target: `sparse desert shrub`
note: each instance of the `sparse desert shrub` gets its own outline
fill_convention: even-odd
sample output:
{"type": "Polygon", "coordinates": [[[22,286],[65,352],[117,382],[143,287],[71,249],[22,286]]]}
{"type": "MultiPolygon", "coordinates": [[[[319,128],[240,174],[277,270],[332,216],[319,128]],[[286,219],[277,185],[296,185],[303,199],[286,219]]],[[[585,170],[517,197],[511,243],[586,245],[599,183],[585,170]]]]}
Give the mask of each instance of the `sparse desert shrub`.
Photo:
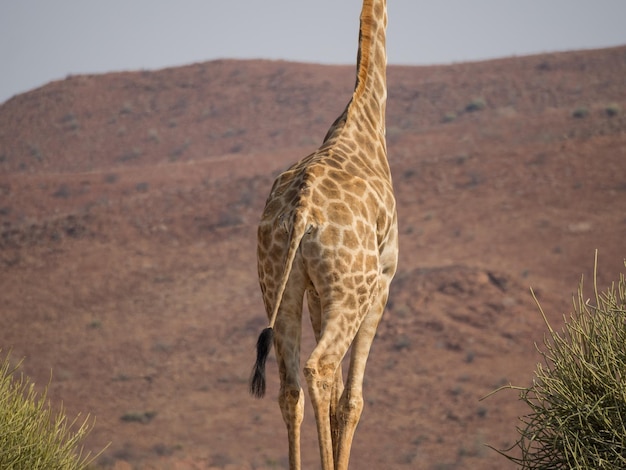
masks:
{"type": "Polygon", "coordinates": [[[119,178],[119,175],[115,173],[107,173],[109,174],[104,175],[104,181],[109,184],[112,184],[117,182],[119,178]]]}
{"type": "Polygon", "coordinates": [[[139,182],[141,183],[137,183],[135,186],[136,191],[141,192],[147,192],[149,188],[149,183],[147,182],[139,182]]]}
{"type": "Polygon", "coordinates": [[[175,161],[177,160],[184,154],[191,144],[191,140],[187,138],[184,142],[184,143],[170,151],[169,157],[170,161],[175,161]]]}
{"type": "Polygon", "coordinates": [[[29,144],[29,151],[32,158],[39,162],[43,161],[43,155],[41,150],[37,144],[29,144]]]}
{"type": "Polygon", "coordinates": [[[610,104],[605,107],[605,112],[607,116],[612,117],[616,116],[620,114],[621,110],[619,105],[612,103],[614,104],[610,104]]]}
{"type": "Polygon", "coordinates": [[[11,368],[9,356],[6,356],[0,366],[0,468],[15,470],[66,470],[85,469],[96,457],[90,458],[89,454],[82,456],[82,448],[78,446],[92,428],[88,417],[81,423],[76,418],[70,423],[62,408],[55,416],[46,397],[46,390],[40,394],[35,393],[33,382],[16,373],[20,365],[11,368]]]}
{"type": "Polygon", "coordinates": [[[71,192],[69,188],[66,184],[61,184],[57,189],[52,195],[53,197],[57,198],[66,199],[70,197],[71,196],[71,192]]]}
{"type": "Polygon", "coordinates": [[[147,134],[148,136],[148,140],[155,143],[159,143],[160,141],[159,133],[157,129],[153,128],[152,128],[150,129],[149,129],[147,134]]]}
{"type": "Polygon", "coordinates": [[[80,125],[76,117],[73,113],[70,112],[62,117],[60,120],[60,122],[62,126],[65,130],[71,131],[75,131],[79,129],[80,125]]]}
{"type": "Polygon", "coordinates": [[[446,112],[442,118],[442,122],[444,123],[447,123],[455,121],[457,118],[457,114],[454,112],[446,112]]]}
{"type": "Polygon", "coordinates": [[[411,341],[409,337],[405,335],[401,335],[395,339],[393,346],[394,351],[401,351],[405,349],[409,349],[411,345],[411,341]]]}
{"type": "Polygon", "coordinates": [[[155,411],[131,411],[133,412],[128,412],[121,416],[119,420],[126,422],[135,422],[143,424],[149,423],[157,414],[155,411]]]}
{"type": "Polygon", "coordinates": [[[626,469],[626,281],[622,273],[617,284],[613,283],[605,292],[598,293],[596,279],[597,257],[594,269],[594,300],[584,301],[582,279],[573,305],[573,312],[560,333],[550,326],[540,306],[540,311],[548,328],[543,350],[538,349],[546,364],[538,364],[532,384],[528,387],[502,387],[518,390],[520,399],[530,407],[530,412],[521,418],[518,430],[521,437],[512,448],[498,452],[525,469],[626,469]],[[509,453],[514,449],[521,452],[521,457],[514,457],[509,453]]]}
{"type": "Polygon", "coordinates": [[[579,119],[580,119],[584,118],[588,116],[589,112],[588,108],[584,107],[577,107],[572,113],[572,117],[579,119]]]}
{"type": "Polygon", "coordinates": [[[118,159],[119,162],[127,162],[136,160],[140,158],[142,154],[142,150],[136,147],[133,147],[132,149],[121,155],[118,159]]]}
{"type": "Polygon", "coordinates": [[[126,114],[131,114],[133,111],[133,107],[131,103],[129,102],[125,102],[122,106],[119,112],[119,114],[123,115],[126,114]]]}
{"type": "Polygon", "coordinates": [[[465,106],[465,111],[469,112],[473,112],[482,110],[486,107],[486,103],[484,99],[482,98],[475,98],[465,106]]]}

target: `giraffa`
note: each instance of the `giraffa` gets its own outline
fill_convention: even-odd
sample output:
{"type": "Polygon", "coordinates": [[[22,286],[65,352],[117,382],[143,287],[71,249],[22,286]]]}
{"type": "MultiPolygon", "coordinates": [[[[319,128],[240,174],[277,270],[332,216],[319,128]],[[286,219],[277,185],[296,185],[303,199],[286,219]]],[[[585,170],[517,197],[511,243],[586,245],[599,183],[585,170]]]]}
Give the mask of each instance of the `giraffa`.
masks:
{"type": "Polygon", "coordinates": [[[273,343],[280,376],[279,404],[288,432],[290,470],[300,470],[300,428],[304,411],[304,394],[300,382],[300,344],[303,301],[305,294],[316,344],[303,369],[315,415],[323,470],[347,470],[353,436],[363,408],[362,385],[367,358],[388,297],[389,286],[396,270],[398,254],[397,216],[385,141],[386,77],[386,0],[364,0],[361,10],[356,83],[353,95],[344,111],[331,126],[318,150],[296,163],[277,177],[267,200],[258,229],[258,274],[269,325],[260,335],[257,342],[257,357],[250,383],[250,392],[259,398],[265,394],[265,362],[273,343]],[[350,360],[345,386],[343,381],[341,362],[351,347],[350,360]]]}

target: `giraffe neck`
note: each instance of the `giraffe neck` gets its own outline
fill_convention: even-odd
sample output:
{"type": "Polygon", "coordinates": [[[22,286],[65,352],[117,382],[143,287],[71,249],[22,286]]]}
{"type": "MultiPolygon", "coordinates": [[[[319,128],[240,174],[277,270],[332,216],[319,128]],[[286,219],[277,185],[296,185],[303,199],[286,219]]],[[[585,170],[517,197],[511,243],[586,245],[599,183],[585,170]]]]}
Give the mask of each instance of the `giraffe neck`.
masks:
{"type": "Polygon", "coordinates": [[[355,89],[351,100],[343,113],[332,126],[328,133],[327,138],[337,134],[344,127],[358,122],[360,126],[367,126],[369,132],[383,140],[385,133],[385,119],[387,92],[386,79],[386,31],[387,21],[386,0],[364,0],[360,18],[359,45],[357,60],[357,71],[355,89]]]}

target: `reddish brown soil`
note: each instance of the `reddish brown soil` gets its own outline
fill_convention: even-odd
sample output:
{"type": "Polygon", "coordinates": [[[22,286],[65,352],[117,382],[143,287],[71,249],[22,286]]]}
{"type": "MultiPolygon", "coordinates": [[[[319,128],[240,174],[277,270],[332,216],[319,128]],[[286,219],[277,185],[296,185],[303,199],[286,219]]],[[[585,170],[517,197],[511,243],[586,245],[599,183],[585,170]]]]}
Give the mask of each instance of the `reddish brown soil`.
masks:
{"type": "MultiPolygon", "coordinates": [[[[119,469],[286,469],[286,436],[275,397],[278,389],[275,364],[269,364],[269,398],[258,402],[246,394],[256,337],[266,322],[256,278],[255,225],[276,172],[313,150],[350,96],[354,68],[259,61],[218,61],[159,71],[70,77],[9,100],[0,106],[0,347],[15,360],[24,357],[23,370],[41,386],[50,381],[49,396],[55,406],[62,402],[70,415],[90,413],[98,419],[86,445],[92,452],[111,442],[98,464],[119,469]]],[[[500,469],[513,467],[484,444],[502,448],[515,442],[517,416],[527,411],[511,390],[478,400],[502,384],[529,385],[539,356],[534,347],[546,330],[528,291],[533,285],[551,322],[559,327],[582,274],[590,285],[594,250],[599,249],[599,286],[604,287],[622,273],[626,247],[626,47],[435,67],[389,67],[388,150],[399,204],[401,261],[388,309],[371,353],[365,383],[366,405],[352,450],[352,468],[409,469],[500,469]],[[465,109],[480,98],[486,107],[472,112],[465,109]]],[[[307,404],[302,443],[304,468],[320,468],[312,412],[307,404]]],[[[306,327],[304,354],[312,348],[311,333],[306,327]]]]}

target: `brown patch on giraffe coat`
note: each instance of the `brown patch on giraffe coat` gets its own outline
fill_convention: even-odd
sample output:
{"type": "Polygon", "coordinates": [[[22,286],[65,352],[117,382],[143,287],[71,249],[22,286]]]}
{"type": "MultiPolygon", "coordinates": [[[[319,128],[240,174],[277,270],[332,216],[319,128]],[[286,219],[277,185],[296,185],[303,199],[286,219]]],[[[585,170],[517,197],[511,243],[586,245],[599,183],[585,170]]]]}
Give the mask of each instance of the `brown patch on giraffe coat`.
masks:
{"type": "Polygon", "coordinates": [[[341,162],[337,161],[337,159],[329,159],[327,163],[329,167],[331,167],[339,170],[343,168],[343,166],[341,162]]]}
{"type": "Polygon", "coordinates": [[[345,202],[341,201],[332,200],[327,204],[326,209],[327,213],[331,220],[335,222],[344,226],[351,226],[354,220],[354,216],[351,209],[345,202]]]}
{"type": "Polygon", "coordinates": [[[334,268],[340,272],[347,273],[354,271],[354,257],[352,253],[344,248],[341,247],[337,250],[334,262],[334,268]]]}
{"type": "Polygon", "coordinates": [[[363,196],[367,190],[367,185],[363,179],[359,178],[354,178],[344,189],[348,192],[354,195],[359,198],[363,196]]]}
{"type": "Polygon", "coordinates": [[[341,230],[336,227],[337,226],[331,225],[326,225],[321,231],[319,239],[322,244],[326,246],[337,246],[340,242],[342,237],[341,230]]]}
{"type": "Polygon", "coordinates": [[[330,178],[323,178],[319,186],[320,190],[323,190],[325,196],[329,199],[334,199],[341,200],[343,192],[338,183],[334,180],[330,178]]]}
{"type": "Polygon", "coordinates": [[[352,229],[349,228],[344,231],[342,240],[343,244],[347,248],[351,250],[357,250],[360,244],[359,240],[356,235],[352,229]]]}
{"type": "Polygon", "coordinates": [[[355,294],[351,293],[347,294],[349,295],[346,295],[343,301],[342,306],[346,308],[348,312],[353,312],[357,310],[357,300],[355,294]]]}

